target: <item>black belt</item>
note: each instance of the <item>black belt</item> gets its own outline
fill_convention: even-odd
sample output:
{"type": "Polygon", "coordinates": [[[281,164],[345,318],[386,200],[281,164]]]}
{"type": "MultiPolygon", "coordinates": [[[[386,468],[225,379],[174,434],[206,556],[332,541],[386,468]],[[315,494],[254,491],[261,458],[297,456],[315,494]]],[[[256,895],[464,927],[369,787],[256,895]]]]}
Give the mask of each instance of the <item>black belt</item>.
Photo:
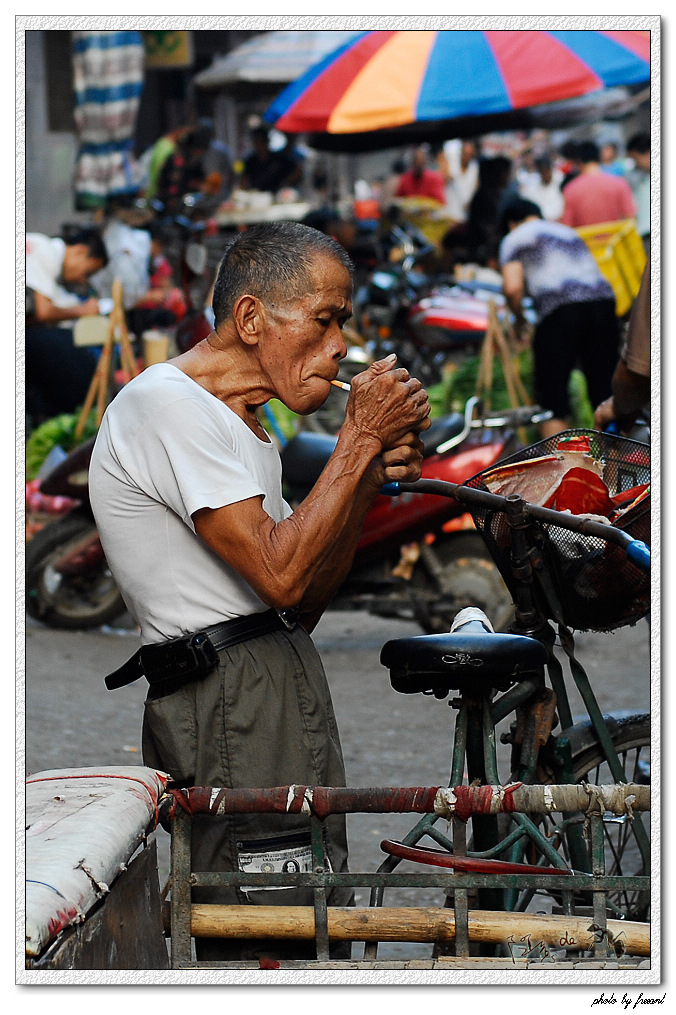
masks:
{"type": "Polygon", "coordinates": [[[119,688],[145,676],[155,696],[170,693],[187,683],[205,676],[213,670],[218,660],[218,651],[256,637],[279,630],[291,630],[296,626],[299,610],[295,609],[279,611],[273,609],[246,617],[230,620],[187,636],[161,643],[142,646],[126,663],[105,678],[106,687],[110,690],[119,688]]]}

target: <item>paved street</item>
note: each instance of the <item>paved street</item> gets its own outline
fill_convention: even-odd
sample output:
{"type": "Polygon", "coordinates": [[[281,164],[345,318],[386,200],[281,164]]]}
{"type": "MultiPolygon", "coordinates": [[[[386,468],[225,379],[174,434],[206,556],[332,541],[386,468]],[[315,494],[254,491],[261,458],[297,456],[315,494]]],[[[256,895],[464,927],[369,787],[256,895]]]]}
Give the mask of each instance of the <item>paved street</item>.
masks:
{"type": "MultiPolygon", "coordinates": [[[[390,686],[388,673],[379,663],[380,646],[390,638],[421,632],[413,623],[377,619],[358,613],[328,613],[314,633],[330,681],[345,754],[348,786],[440,786],[448,783],[454,714],[446,702],[425,695],[398,695],[390,686]]],[[[134,629],[76,632],[54,631],[29,620],[26,627],[26,698],[25,759],[27,773],[56,768],[141,764],[140,735],[145,683],[141,681],[115,692],[107,692],[102,679],[133,653],[140,642],[134,629]]],[[[577,636],[578,655],[589,675],[603,710],[645,710],[650,707],[649,628],[645,622],[607,635],[586,634],[577,636]]],[[[375,870],[383,856],[378,846],[383,837],[400,838],[415,821],[410,815],[353,815],[348,820],[352,870],[375,870]]],[[[168,870],[167,835],[160,833],[160,873],[162,883],[168,870]]]]}

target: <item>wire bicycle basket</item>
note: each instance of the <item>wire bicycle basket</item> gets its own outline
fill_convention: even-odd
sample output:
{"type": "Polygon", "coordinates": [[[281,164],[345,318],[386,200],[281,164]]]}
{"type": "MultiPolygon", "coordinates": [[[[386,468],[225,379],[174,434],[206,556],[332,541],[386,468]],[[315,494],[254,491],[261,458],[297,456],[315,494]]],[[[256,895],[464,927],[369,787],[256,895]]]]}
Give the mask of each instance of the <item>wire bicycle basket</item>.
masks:
{"type": "MultiPolygon", "coordinates": [[[[526,502],[601,519],[650,545],[650,446],[629,439],[588,429],[572,429],[536,443],[503,460],[499,465],[476,475],[464,483],[466,487],[503,494],[518,492],[526,502]]],[[[608,631],[638,622],[650,609],[650,576],[629,561],[620,547],[589,535],[574,532],[556,525],[535,520],[533,530],[542,561],[542,570],[534,569],[535,578],[543,599],[540,605],[548,618],[580,631],[608,631]],[[548,584],[555,595],[547,594],[548,584]]],[[[516,597],[516,584],[511,561],[511,534],[505,514],[486,507],[468,507],[510,592],[516,597]]]]}

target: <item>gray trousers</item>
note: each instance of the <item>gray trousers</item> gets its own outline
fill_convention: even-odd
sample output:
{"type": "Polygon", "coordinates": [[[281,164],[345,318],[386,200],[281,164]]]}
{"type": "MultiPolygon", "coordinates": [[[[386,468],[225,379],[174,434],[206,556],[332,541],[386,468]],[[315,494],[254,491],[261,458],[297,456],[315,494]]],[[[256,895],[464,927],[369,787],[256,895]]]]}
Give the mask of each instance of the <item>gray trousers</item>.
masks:
{"type": "MultiPolygon", "coordinates": [[[[166,697],[146,699],[143,727],[143,763],[168,773],[177,784],[237,788],[271,787],[291,784],[345,786],[344,764],[329,688],[320,658],[309,635],[300,626],[291,631],[273,632],[221,651],[217,668],[204,679],[190,683],[166,697]]],[[[199,871],[237,871],[240,857],[246,862],[263,851],[279,860],[296,857],[309,843],[309,821],[304,815],[251,814],[221,817],[198,816],[193,819],[192,868],[199,871]]],[[[260,957],[314,957],[314,944],[275,942],[273,950],[267,942],[204,940],[197,942],[199,959],[254,959],[260,957]]],[[[312,889],[248,890],[221,888],[193,890],[193,901],[227,904],[313,905],[312,889]]],[[[332,816],[326,821],[326,845],[331,868],[336,872],[347,872],[347,841],[344,815],[332,816]]],[[[354,905],[352,888],[330,890],[327,900],[330,906],[354,905]]]]}

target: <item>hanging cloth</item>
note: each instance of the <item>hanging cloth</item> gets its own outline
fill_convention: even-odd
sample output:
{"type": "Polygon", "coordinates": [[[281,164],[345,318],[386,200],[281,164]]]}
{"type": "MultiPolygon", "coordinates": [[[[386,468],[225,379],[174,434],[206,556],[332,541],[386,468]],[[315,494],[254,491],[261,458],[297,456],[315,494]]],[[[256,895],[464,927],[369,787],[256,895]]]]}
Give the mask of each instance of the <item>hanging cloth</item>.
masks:
{"type": "Polygon", "coordinates": [[[73,59],[75,104],[74,112],[79,142],[74,185],[76,210],[105,209],[110,198],[131,195],[138,190],[139,182],[132,156],[132,138],[143,88],[145,55],[140,31],[74,31],[73,36],[73,59]]]}

